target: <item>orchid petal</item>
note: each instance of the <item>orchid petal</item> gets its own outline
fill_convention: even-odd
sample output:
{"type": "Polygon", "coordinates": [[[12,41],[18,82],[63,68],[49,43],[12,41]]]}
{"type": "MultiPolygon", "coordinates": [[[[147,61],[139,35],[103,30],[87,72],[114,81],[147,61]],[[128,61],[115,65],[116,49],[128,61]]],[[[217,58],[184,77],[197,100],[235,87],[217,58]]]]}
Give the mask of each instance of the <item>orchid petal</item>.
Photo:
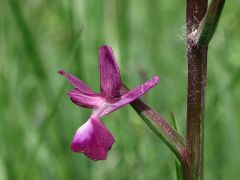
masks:
{"type": "Polygon", "coordinates": [[[103,116],[108,114],[128,104],[137,99],[141,96],[145,94],[147,92],[152,88],[157,85],[157,84],[160,80],[161,79],[157,76],[154,76],[154,77],[141,85],[132,90],[125,94],[121,96],[119,101],[117,101],[114,103],[109,103],[108,107],[103,109],[97,110],[96,109],[95,114],[99,116],[103,116]]]}
{"type": "Polygon", "coordinates": [[[89,108],[91,109],[99,107],[104,101],[104,97],[103,99],[100,95],[94,94],[86,94],[76,89],[77,90],[72,90],[68,92],[68,94],[70,97],[72,101],[73,102],[78,105],[82,107],[89,108]]]}
{"type": "Polygon", "coordinates": [[[83,125],[79,128],[78,129],[73,139],[71,146],[71,150],[75,152],[83,153],[88,157],[93,160],[105,160],[107,157],[107,153],[111,148],[115,141],[111,133],[110,132],[104,125],[98,117],[90,117],[90,119],[83,125]]]}
{"type": "Polygon", "coordinates": [[[59,70],[58,73],[64,76],[75,88],[84,93],[89,94],[96,94],[95,92],[82,81],[73,75],[65,72],[64,70],[59,70]]]}
{"type": "Polygon", "coordinates": [[[100,86],[101,94],[106,97],[109,98],[113,98],[119,95],[120,94],[119,92],[121,85],[121,80],[119,68],[117,64],[116,60],[111,47],[104,45],[105,46],[101,46],[99,50],[99,60],[100,80],[100,86]]]}

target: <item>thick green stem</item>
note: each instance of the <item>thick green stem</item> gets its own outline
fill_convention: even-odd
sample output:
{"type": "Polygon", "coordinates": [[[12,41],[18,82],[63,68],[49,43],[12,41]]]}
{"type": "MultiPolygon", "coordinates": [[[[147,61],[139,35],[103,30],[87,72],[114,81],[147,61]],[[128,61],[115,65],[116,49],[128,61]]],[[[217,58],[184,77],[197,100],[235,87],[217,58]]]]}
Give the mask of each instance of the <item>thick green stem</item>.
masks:
{"type": "Polygon", "coordinates": [[[208,4],[207,0],[187,0],[187,47],[188,69],[188,84],[187,107],[187,127],[186,144],[187,156],[186,160],[183,164],[184,178],[186,180],[203,180],[204,152],[204,116],[205,94],[206,79],[207,61],[207,46],[203,48],[198,47],[196,43],[195,34],[194,34],[203,18],[207,10],[207,6],[208,4]]]}

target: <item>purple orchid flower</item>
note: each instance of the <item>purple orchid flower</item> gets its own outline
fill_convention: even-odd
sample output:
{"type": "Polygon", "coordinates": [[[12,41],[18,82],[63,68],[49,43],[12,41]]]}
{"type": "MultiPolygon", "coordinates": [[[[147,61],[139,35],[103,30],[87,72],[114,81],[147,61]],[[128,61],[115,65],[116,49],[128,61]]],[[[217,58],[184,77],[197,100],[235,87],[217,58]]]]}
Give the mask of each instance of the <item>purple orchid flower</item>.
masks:
{"type": "Polygon", "coordinates": [[[159,76],[154,76],[153,78],[134,89],[126,93],[127,94],[120,95],[120,88],[122,84],[119,68],[117,64],[111,47],[105,45],[99,48],[99,59],[100,81],[100,89],[101,93],[96,93],[83,82],[76,77],[61,70],[58,73],[65,76],[65,78],[76,88],[68,92],[68,94],[73,102],[78,105],[82,107],[93,109],[92,114],[86,123],[81,126],[77,131],[73,139],[71,146],[71,151],[83,153],[88,157],[93,160],[105,160],[107,157],[107,153],[111,148],[115,141],[110,131],[105,127],[100,118],[130,103],[138,98],[143,95],[153,87],[159,82],[159,76]]]}

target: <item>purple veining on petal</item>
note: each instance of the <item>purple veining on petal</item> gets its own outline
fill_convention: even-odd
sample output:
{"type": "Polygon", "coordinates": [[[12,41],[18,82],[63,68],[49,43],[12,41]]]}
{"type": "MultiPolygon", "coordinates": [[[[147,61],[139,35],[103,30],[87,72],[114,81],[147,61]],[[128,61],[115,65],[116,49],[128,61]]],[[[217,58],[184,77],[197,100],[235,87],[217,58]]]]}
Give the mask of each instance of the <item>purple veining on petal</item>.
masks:
{"type": "Polygon", "coordinates": [[[99,107],[104,101],[104,98],[99,95],[95,94],[86,94],[76,89],[74,90],[72,90],[68,92],[68,94],[73,102],[78,105],[82,107],[89,108],[91,109],[99,107]]]}
{"type": "Polygon", "coordinates": [[[107,157],[107,153],[111,148],[115,141],[111,133],[110,132],[104,125],[99,118],[95,117],[90,117],[90,119],[83,125],[79,128],[78,129],[73,139],[71,146],[71,150],[75,152],[83,153],[88,157],[93,160],[105,160],[107,157]]]}
{"type": "Polygon", "coordinates": [[[121,86],[121,78],[119,68],[116,61],[114,54],[111,47],[104,45],[105,46],[101,46],[99,50],[99,61],[100,81],[100,86],[101,94],[106,97],[109,98],[113,98],[120,95],[119,91],[121,86]]]}
{"type": "Polygon", "coordinates": [[[62,75],[76,88],[80,91],[84,92],[82,93],[91,94],[96,94],[95,92],[82,81],[73,75],[65,72],[64,70],[59,70],[58,73],[62,75]]]}
{"type": "Polygon", "coordinates": [[[114,103],[109,103],[107,107],[102,110],[101,110],[97,112],[96,110],[96,114],[99,116],[103,116],[108,114],[128,104],[137,99],[141,96],[145,94],[147,92],[152,88],[157,85],[160,80],[161,79],[157,76],[154,76],[154,77],[141,85],[132,90],[125,94],[120,97],[120,100],[114,103]]]}

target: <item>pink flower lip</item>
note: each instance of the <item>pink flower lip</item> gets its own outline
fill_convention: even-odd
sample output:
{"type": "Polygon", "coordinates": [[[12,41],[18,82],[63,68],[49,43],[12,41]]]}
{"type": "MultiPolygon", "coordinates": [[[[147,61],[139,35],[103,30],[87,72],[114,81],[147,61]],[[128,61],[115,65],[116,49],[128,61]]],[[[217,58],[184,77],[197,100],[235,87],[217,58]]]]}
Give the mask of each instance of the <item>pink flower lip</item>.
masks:
{"type": "Polygon", "coordinates": [[[130,91],[125,94],[121,95],[120,90],[122,84],[120,72],[116,59],[110,46],[103,45],[99,50],[99,60],[100,82],[100,94],[95,92],[81,80],[76,77],[75,76],[65,72],[64,70],[59,70],[58,73],[63,76],[72,84],[75,89],[68,92],[71,100],[77,105],[86,108],[93,109],[93,113],[86,123],[81,126],[77,131],[72,141],[71,150],[75,152],[84,153],[88,157],[93,160],[103,160],[107,158],[107,153],[111,148],[115,141],[111,133],[104,125],[99,118],[115,111],[139,98],[147,92],[152,88],[157,85],[160,80],[159,76],[156,76],[130,91]]]}

